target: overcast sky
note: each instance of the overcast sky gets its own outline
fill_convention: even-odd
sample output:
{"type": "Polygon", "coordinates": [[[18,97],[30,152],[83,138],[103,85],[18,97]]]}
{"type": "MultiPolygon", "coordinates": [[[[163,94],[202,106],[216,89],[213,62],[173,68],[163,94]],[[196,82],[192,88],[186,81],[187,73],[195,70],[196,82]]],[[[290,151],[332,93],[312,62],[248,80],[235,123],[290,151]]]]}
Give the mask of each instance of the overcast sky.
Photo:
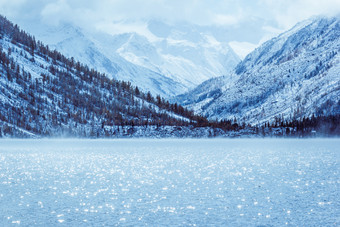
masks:
{"type": "Polygon", "coordinates": [[[216,25],[230,27],[241,30],[239,40],[237,37],[233,40],[235,45],[245,42],[243,46],[247,47],[250,43],[257,44],[284,30],[288,29],[298,22],[315,15],[336,15],[340,13],[340,0],[0,0],[0,13],[19,24],[25,21],[39,20],[47,24],[56,25],[61,22],[71,22],[81,27],[96,28],[100,28],[104,30],[117,21],[126,21],[130,22],[155,18],[163,20],[169,23],[184,21],[201,25],[216,25]],[[245,24],[252,24],[252,26],[259,26],[263,28],[257,31],[255,28],[256,33],[260,32],[262,34],[255,34],[254,30],[249,26],[245,26],[245,24]],[[249,37],[249,40],[241,40],[245,33],[249,37]]]}

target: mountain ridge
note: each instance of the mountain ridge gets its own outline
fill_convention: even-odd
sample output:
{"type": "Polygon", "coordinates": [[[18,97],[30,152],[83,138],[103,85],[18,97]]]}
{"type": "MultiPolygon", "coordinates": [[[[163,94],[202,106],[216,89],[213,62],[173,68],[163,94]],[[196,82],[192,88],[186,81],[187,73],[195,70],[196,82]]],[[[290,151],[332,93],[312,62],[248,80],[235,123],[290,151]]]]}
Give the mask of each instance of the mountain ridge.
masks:
{"type": "Polygon", "coordinates": [[[199,88],[192,91],[197,96],[191,96],[190,92],[177,97],[178,102],[211,119],[231,119],[236,118],[241,121],[255,125],[261,125],[267,122],[273,122],[277,119],[292,120],[317,115],[338,114],[340,110],[339,103],[340,91],[340,58],[339,54],[340,48],[340,25],[338,17],[329,18],[325,17],[320,17],[300,23],[288,31],[266,42],[252,52],[241,62],[236,66],[235,71],[229,75],[203,83],[204,90],[199,88]],[[209,99],[209,93],[215,90],[215,99],[209,99]]]}
{"type": "MultiPolygon", "coordinates": [[[[144,92],[129,82],[108,78],[105,73],[101,73],[71,58],[66,57],[56,50],[52,50],[34,37],[13,24],[4,17],[0,16],[0,136],[29,137],[56,137],[65,136],[93,138],[104,137],[112,138],[129,137],[232,137],[247,136],[255,137],[268,135],[273,136],[304,136],[313,135],[314,130],[320,130],[319,135],[339,135],[339,124],[340,114],[328,117],[318,117],[304,118],[299,121],[283,121],[283,119],[276,119],[275,123],[259,127],[254,127],[244,122],[239,126],[237,119],[220,121],[214,120],[209,121],[204,117],[195,114],[191,111],[176,103],[172,103],[159,96],[153,97],[150,92],[144,92]]],[[[238,79],[234,76],[227,75],[216,79],[210,79],[198,87],[205,89],[209,92],[200,96],[200,102],[209,99],[206,103],[207,108],[211,105],[210,101],[220,99],[225,91],[235,88],[232,81],[238,79]],[[209,89],[212,85],[214,90],[209,89]]],[[[330,59],[336,55],[334,52],[330,59]]]]}
{"type": "Polygon", "coordinates": [[[195,87],[205,80],[223,75],[234,68],[240,59],[229,46],[228,42],[224,42],[218,41],[208,32],[204,30],[200,31],[193,25],[186,25],[187,32],[182,28],[178,28],[164,23],[158,24],[153,20],[146,23],[143,35],[139,32],[118,32],[114,34],[108,34],[98,31],[86,31],[71,24],[61,24],[57,27],[42,26],[32,27],[33,34],[45,43],[66,55],[86,64],[93,68],[112,76],[119,80],[129,81],[134,85],[138,85],[143,91],[149,91],[155,95],[160,95],[164,97],[171,97],[185,92],[195,87]],[[158,31],[167,27],[168,31],[158,31]]]}
{"type": "MultiPolygon", "coordinates": [[[[51,50],[45,45],[0,15],[0,134],[22,136],[53,136],[112,137],[119,135],[130,135],[144,130],[152,133],[161,126],[168,126],[169,133],[178,131],[176,127],[195,127],[208,121],[204,118],[197,115],[177,104],[172,104],[159,96],[153,97],[150,92],[145,93],[131,83],[108,78],[105,74],[91,69],[86,65],[66,57],[56,50],[51,50]]],[[[206,134],[206,130],[197,129],[196,133],[206,134]]],[[[190,136],[190,130],[186,130],[190,136]]]]}

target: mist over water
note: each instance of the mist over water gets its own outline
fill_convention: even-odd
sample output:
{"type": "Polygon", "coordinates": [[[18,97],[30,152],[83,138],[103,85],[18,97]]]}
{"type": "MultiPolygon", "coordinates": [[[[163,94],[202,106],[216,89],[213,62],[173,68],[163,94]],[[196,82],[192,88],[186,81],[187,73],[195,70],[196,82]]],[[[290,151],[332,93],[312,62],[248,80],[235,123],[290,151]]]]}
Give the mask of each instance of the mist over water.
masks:
{"type": "Polygon", "coordinates": [[[209,140],[181,139],[167,139],[75,140],[0,140],[0,226],[20,225],[25,226],[78,226],[82,225],[97,226],[160,226],[164,225],[179,226],[306,226],[339,226],[340,200],[340,163],[340,139],[278,140],[267,140],[263,139],[251,140],[244,139],[238,140],[215,139],[209,140]]]}

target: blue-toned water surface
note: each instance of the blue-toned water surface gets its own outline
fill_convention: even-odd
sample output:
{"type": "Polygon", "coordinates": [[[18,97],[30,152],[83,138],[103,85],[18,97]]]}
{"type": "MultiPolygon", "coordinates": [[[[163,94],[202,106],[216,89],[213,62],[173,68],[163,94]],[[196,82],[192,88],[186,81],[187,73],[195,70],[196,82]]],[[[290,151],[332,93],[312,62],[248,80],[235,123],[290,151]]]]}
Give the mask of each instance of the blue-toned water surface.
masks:
{"type": "Polygon", "coordinates": [[[78,140],[64,139],[66,140],[0,140],[0,226],[195,226],[340,226],[340,139],[283,140],[259,139],[239,139],[235,140],[223,139],[200,140],[192,139],[164,139],[78,140]]]}

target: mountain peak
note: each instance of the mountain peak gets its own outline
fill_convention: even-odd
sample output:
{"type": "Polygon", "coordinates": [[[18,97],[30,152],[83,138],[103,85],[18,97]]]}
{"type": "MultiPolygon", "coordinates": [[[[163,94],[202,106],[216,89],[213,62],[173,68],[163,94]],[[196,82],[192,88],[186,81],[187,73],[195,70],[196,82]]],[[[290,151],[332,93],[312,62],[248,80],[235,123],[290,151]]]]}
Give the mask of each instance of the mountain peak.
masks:
{"type": "Polygon", "coordinates": [[[305,116],[337,114],[340,112],[340,63],[340,28],[339,17],[318,17],[301,22],[288,31],[266,42],[249,54],[235,69],[235,74],[231,74],[230,79],[215,83],[213,79],[209,82],[210,86],[205,86],[203,90],[194,90],[193,93],[200,95],[192,98],[189,93],[179,98],[183,104],[212,119],[231,119],[235,117],[251,124],[262,124],[267,121],[273,122],[277,119],[294,120],[305,116]],[[215,98],[211,100],[212,94],[215,98]]]}
{"type": "Polygon", "coordinates": [[[159,94],[165,97],[169,97],[183,93],[193,88],[205,80],[223,75],[234,68],[240,60],[227,43],[217,40],[207,28],[189,24],[170,24],[157,20],[150,20],[141,22],[127,21],[116,22],[110,25],[111,33],[106,35],[101,32],[82,30],[70,24],[61,25],[54,27],[42,26],[34,35],[40,40],[69,57],[73,57],[95,69],[119,80],[127,80],[134,84],[139,86],[145,91],[150,91],[155,95],[159,94]]]}
{"type": "MultiPolygon", "coordinates": [[[[171,135],[177,129],[173,126],[196,126],[195,122],[208,122],[205,118],[195,115],[190,111],[177,104],[171,104],[159,96],[153,97],[150,92],[144,92],[130,82],[111,79],[104,74],[90,68],[85,64],[63,55],[59,51],[52,50],[41,42],[36,42],[35,38],[23,31],[0,15],[0,117],[0,134],[20,136],[69,136],[92,137],[112,137],[132,135],[136,133],[141,135],[150,131],[158,131],[159,125],[170,126],[167,135],[171,135]]],[[[153,81],[162,89],[162,79],[153,81]]],[[[96,59],[101,56],[91,56],[96,59]]],[[[188,134],[192,133],[188,130],[188,134]]]]}

